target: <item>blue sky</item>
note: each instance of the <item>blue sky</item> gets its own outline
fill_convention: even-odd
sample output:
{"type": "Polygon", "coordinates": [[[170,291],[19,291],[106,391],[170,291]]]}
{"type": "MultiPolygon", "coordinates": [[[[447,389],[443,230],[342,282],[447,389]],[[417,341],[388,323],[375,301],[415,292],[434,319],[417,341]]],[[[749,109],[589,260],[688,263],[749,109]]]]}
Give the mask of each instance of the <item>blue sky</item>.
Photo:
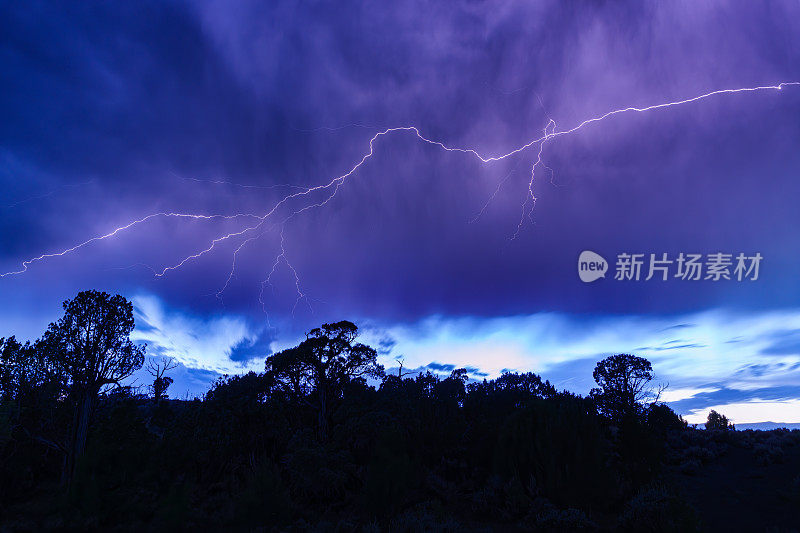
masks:
{"type": "Polygon", "coordinates": [[[0,334],[35,339],[59,313],[61,301],[88,287],[118,293],[135,301],[138,340],[148,342],[150,355],[171,355],[180,361],[172,394],[200,395],[217,375],[261,368],[268,353],[297,342],[303,331],[327,321],[353,319],[389,366],[401,355],[407,367],[440,369],[467,365],[476,379],[508,369],[537,372],[561,387],[586,393],[595,361],[611,353],[632,352],[650,358],[673,406],[694,421],[714,407],[740,422],[800,422],[800,255],[800,178],[800,87],[720,94],[670,107],[616,114],[541,143],[532,141],[618,109],[679,102],[720,89],[737,89],[800,81],[800,8],[795,2],[627,4],[541,2],[440,4],[418,1],[371,6],[238,1],[7,5],[0,9],[0,66],[6,77],[0,97],[0,273],[25,272],[0,277],[0,334]],[[760,253],[764,257],[757,281],[614,281],[610,276],[587,285],[578,279],[575,261],[582,250],[594,250],[611,261],[620,253],[760,253]]]}

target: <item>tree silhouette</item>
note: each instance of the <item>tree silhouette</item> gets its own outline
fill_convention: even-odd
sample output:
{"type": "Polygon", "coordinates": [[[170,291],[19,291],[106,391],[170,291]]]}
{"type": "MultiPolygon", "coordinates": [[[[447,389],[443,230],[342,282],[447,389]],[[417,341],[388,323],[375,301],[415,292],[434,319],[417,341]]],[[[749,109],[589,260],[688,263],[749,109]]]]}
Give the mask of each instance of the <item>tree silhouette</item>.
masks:
{"type": "Polygon", "coordinates": [[[158,360],[151,359],[146,366],[146,370],[154,379],[151,388],[153,395],[156,404],[160,404],[161,400],[167,398],[166,392],[169,386],[173,383],[173,379],[165,374],[169,371],[177,368],[178,364],[172,357],[164,357],[158,360]]]}
{"type": "Polygon", "coordinates": [[[355,343],[358,334],[357,327],[348,320],[335,323],[325,324],[308,332],[305,339],[296,347],[284,350],[267,358],[265,366],[268,373],[275,379],[278,386],[294,399],[313,406],[317,411],[319,436],[323,438],[327,436],[329,415],[332,402],[338,399],[344,385],[352,379],[367,377],[381,378],[385,375],[383,366],[376,362],[377,352],[372,348],[360,343],[355,343]],[[316,401],[312,403],[308,398],[314,396],[316,401]]]}
{"type": "MultiPolygon", "coordinates": [[[[297,346],[266,358],[266,371],[219,377],[202,400],[157,402],[165,397],[174,360],[161,357],[148,358],[145,369],[153,378],[150,398],[124,386],[109,387],[142,363],[143,350],[132,345],[128,336],[133,325],[130,303],[101,293],[83,293],[65,306],[66,314],[37,342],[23,345],[11,337],[0,342],[0,512],[25,528],[83,530],[123,523],[142,529],[306,530],[313,527],[355,530],[365,525],[382,530],[472,530],[569,531],[598,529],[640,531],[665,522],[670,530],[693,531],[696,521],[681,505],[671,488],[659,486],[664,479],[690,483],[689,475],[733,444],[754,453],[736,458],[759,468],[795,451],[796,435],[777,431],[772,433],[695,431],[665,404],[656,402],[651,365],[642,358],[622,354],[598,362],[594,375],[599,387],[588,398],[558,390],[535,373],[506,372],[494,379],[470,380],[472,369],[455,368],[448,374],[424,372],[411,377],[401,360],[402,369],[385,376],[373,350],[357,341],[358,328],[349,322],[326,324],[309,332],[297,346]],[[68,466],[73,477],[65,504],[52,511],[59,475],[65,476],[68,466]],[[89,397],[89,419],[84,408],[89,397]]],[[[706,428],[733,429],[726,417],[712,411],[706,428]]]]}
{"type": "Polygon", "coordinates": [[[733,430],[734,426],[729,420],[726,416],[719,413],[714,410],[711,410],[707,418],[707,422],[705,424],[706,430],[733,430]]]}
{"type": "Polygon", "coordinates": [[[32,388],[39,384],[41,378],[38,366],[33,361],[35,355],[30,344],[21,345],[14,336],[7,339],[0,338],[0,400],[17,400],[22,395],[24,390],[32,388]]]}
{"type": "Polygon", "coordinates": [[[63,317],[50,325],[44,335],[42,347],[68,381],[70,396],[74,404],[74,412],[63,473],[65,481],[69,483],[74,475],[76,464],[84,452],[92,410],[100,390],[109,384],[117,384],[143,365],[145,347],[136,345],[128,338],[134,327],[132,304],[122,296],[92,290],[80,292],[75,298],[62,303],[65,313],[63,317]]]}
{"type": "Polygon", "coordinates": [[[600,388],[594,388],[590,393],[597,403],[599,411],[605,416],[615,421],[619,421],[627,416],[640,414],[642,407],[642,402],[651,395],[647,386],[653,378],[653,372],[651,364],[647,359],[629,354],[618,354],[606,358],[598,362],[592,375],[600,388]]]}

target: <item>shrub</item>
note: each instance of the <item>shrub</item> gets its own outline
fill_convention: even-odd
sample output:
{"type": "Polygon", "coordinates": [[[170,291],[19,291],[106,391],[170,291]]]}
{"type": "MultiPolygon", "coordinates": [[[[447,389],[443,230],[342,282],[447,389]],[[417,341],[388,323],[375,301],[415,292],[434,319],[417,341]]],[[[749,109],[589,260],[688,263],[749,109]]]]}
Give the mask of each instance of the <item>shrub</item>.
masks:
{"type": "Polygon", "coordinates": [[[310,502],[329,502],[339,499],[343,499],[347,490],[355,484],[354,466],[350,461],[346,453],[323,443],[316,441],[311,430],[298,432],[289,444],[289,451],[284,458],[286,473],[291,493],[298,498],[310,502]]]}
{"type": "Polygon", "coordinates": [[[693,509],[664,486],[659,484],[642,489],[635,497],[630,500],[619,520],[618,528],[624,531],[647,532],[659,533],[676,532],[682,533],[700,530],[698,517],[693,509]]]}
{"type": "Polygon", "coordinates": [[[734,425],[728,420],[726,416],[718,413],[714,410],[710,410],[705,426],[707,430],[721,430],[725,431],[734,429],[734,425]]]}
{"type": "Polygon", "coordinates": [[[538,516],[536,523],[536,530],[548,532],[579,531],[596,531],[599,527],[587,517],[585,513],[577,509],[570,508],[564,510],[552,509],[545,512],[538,516]]]}
{"type": "Polygon", "coordinates": [[[784,462],[785,456],[783,449],[777,446],[768,444],[756,444],[753,449],[758,465],[765,466],[777,463],[779,464],[784,462]]]}

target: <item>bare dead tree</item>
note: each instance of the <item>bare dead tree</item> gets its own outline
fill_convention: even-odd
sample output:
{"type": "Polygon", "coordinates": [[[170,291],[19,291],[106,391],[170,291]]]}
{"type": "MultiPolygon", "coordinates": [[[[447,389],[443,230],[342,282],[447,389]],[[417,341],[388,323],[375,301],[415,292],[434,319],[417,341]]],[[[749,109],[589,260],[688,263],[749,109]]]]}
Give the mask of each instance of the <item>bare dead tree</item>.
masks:
{"type": "Polygon", "coordinates": [[[156,404],[160,404],[161,400],[167,397],[166,392],[169,386],[173,383],[173,379],[165,373],[178,367],[178,362],[171,357],[162,357],[158,359],[152,358],[146,366],[146,370],[154,379],[153,383],[150,387],[156,404]]]}
{"type": "Polygon", "coordinates": [[[404,372],[403,373],[403,368],[404,360],[403,356],[398,356],[398,357],[394,359],[396,360],[399,366],[398,371],[398,378],[402,379],[403,377],[407,375],[418,374],[419,372],[410,371],[404,372]]]}

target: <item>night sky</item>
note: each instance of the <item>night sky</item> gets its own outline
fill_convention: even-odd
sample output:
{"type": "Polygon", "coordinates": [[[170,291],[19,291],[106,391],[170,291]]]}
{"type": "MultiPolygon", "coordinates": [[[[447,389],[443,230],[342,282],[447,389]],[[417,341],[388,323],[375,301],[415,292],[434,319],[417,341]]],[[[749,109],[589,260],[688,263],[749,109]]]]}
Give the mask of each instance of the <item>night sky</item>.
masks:
{"type": "Polygon", "coordinates": [[[147,343],[150,356],[170,355],[182,363],[170,392],[175,397],[202,395],[215,376],[263,368],[264,357],[297,342],[305,330],[328,321],[352,319],[389,368],[402,356],[406,367],[448,372],[466,366],[472,378],[532,370],[561,388],[587,393],[597,359],[624,351],[650,358],[668,400],[691,421],[703,420],[710,407],[740,422],[800,422],[800,86],[723,94],[645,112],[622,112],[494,161],[545,134],[571,129],[608,111],[677,102],[716,91],[800,82],[800,3],[552,2],[149,2],[64,4],[7,3],[0,7],[0,336],[36,339],[61,314],[60,302],[88,288],[120,293],[134,301],[137,317],[136,339],[147,343]],[[758,280],[616,280],[613,278],[617,254],[760,253],[763,256],[758,280]],[[591,249],[609,260],[609,274],[593,283],[582,283],[577,273],[578,254],[591,249]],[[67,250],[118,228],[157,215],[64,254],[23,265],[24,260],[67,250]],[[224,215],[215,219],[163,215],[224,215]]]}

